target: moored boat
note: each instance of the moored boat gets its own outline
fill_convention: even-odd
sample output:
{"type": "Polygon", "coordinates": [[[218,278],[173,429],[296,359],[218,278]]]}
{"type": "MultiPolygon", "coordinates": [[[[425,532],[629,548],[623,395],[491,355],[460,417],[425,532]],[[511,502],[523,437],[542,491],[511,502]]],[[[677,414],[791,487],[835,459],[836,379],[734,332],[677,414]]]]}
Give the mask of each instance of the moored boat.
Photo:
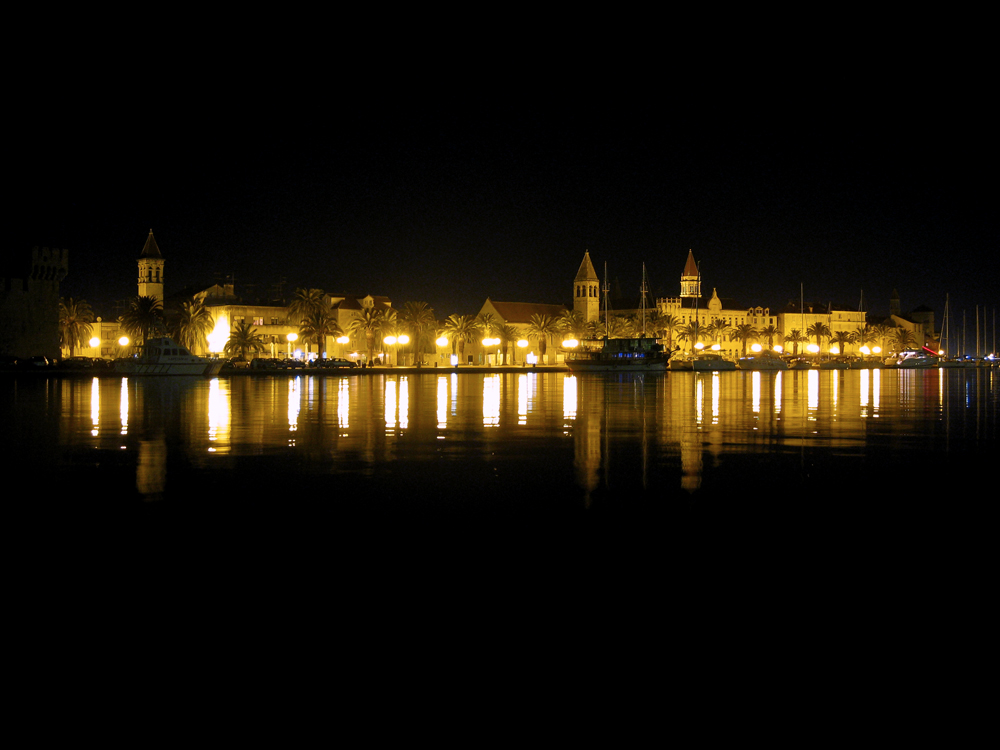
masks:
{"type": "Polygon", "coordinates": [[[896,362],[894,366],[899,369],[921,369],[939,367],[940,358],[925,351],[916,351],[914,352],[904,352],[896,362]]]}
{"type": "Polygon", "coordinates": [[[850,368],[847,362],[839,359],[828,359],[830,360],[825,360],[818,363],[817,368],[821,370],[845,370],[850,368]]]}
{"type": "Polygon", "coordinates": [[[790,370],[808,370],[812,368],[812,362],[808,359],[799,357],[785,360],[790,370]]]}
{"type": "Polygon", "coordinates": [[[691,361],[691,368],[695,371],[727,371],[736,369],[736,363],[732,361],[724,359],[721,354],[714,352],[702,352],[694,357],[691,361]]]}
{"type": "Polygon", "coordinates": [[[661,372],[666,370],[670,355],[663,351],[663,346],[654,338],[634,338],[612,339],[604,338],[599,349],[585,349],[567,354],[565,364],[573,372],[661,372]]]}
{"type": "Polygon", "coordinates": [[[214,376],[218,374],[225,362],[220,359],[210,359],[194,355],[187,349],[168,337],[150,338],[137,355],[116,361],[114,368],[116,372],[127,375],[165,375],[214,376]]]}
{"type": "Polygon", "coordinates": [[[746,370],[785,370],[789,369],[788,364],[778,356],[770,352],[763,351],[756,354],[740,358],[738,364],[739,369],[746,370]]]}

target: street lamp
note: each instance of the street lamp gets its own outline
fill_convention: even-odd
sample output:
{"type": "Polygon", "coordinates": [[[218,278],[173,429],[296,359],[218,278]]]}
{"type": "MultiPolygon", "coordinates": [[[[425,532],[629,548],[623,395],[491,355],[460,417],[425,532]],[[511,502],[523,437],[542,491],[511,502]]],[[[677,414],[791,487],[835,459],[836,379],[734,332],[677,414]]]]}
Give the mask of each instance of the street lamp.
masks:
{"type": "Polygon", "coordinates": [[[287,334],[286,338],[288,342],[288,357],[292,359],[292,347],[294,343],[298,338],[298,334],[292,332],[287,334]]]}
{"type": "MultiPolygon", "coordinates": [[[[527,348],[529,344],[528,340],[524,339],[519,339],[516,343],[516,347],[523,350],[527,348]]],[[[524,364],[524,356],[523,358],[522,364],[524,364]]]]}
{"type": "MultiPolygon", "coordinates": [[[[405,334],[401,334],[401,335],[397,337],[397,345],[400,345],[404,346],[410,342],[409,336],[405,334]]],[[[397,349],[397,366],[398,364],[398,347],[397,349]]]]}

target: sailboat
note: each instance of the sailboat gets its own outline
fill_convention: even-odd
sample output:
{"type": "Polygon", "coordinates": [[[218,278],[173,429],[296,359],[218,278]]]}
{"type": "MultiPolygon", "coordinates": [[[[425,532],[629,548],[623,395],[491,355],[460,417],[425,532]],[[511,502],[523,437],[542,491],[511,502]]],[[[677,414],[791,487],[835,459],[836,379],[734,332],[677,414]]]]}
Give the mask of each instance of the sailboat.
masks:
{"type": "MultiPolygon", "coordinates": [[[[566,356],[565,365],[573,372],[661,372],[666,370],[669,356],[655,337],[647,337],[645,327],[646,321],[645,310],[647,286],[644,263],[641,292],[641,315],[643,322],[643,336],[635,338],[609,338],[606,334],[599,349],[590,348],[570,353],[566,356]]],[[[609,324],[607,270],[605,264],[604,305],[605,329],[607,333],[609,324]]]]}
{"type": "Polygon", "coordinates": [[[938,365],[943,368],[954,369],[958,369],[971,368],[975,367],[975,361],[952,357],[949,352],[949,347],[951,346],[950,335],[949,297],[946,293],[946,300],[942,324],[941,346],[942,350],[942,357],[938,365]]]}

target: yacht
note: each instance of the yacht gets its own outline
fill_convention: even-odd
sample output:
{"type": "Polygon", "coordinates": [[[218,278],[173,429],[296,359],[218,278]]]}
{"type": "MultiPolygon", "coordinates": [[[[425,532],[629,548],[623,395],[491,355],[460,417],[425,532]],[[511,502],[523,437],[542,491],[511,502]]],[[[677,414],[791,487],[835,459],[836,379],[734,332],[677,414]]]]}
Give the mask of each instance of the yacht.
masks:
{"type": "Polygon", "coordinates": [[[214,376],[218,374],[224,364],[224,360],[203,358],[195,355],[169,337],[158,337],[149,339],[138,354],[133,357],[117,360],[114,368],[116,372],[127,375],[175,375],[214,376]]]}
{"type": "Polygon", "coordinates": [[[732,361],[724,359],[720,353],[708,351],[700,353],[693,358],[690,363],[691,367],[694,371],[727,371],[736,369],[736,363],[732,361]]]}
{"type": "Polygon", "coordinates": [[[740,370],[786,370],[790,368],[787,363],[776,355],[770,352],[763,351],[756,354],[740,358],[738,365],[740,370]]]}

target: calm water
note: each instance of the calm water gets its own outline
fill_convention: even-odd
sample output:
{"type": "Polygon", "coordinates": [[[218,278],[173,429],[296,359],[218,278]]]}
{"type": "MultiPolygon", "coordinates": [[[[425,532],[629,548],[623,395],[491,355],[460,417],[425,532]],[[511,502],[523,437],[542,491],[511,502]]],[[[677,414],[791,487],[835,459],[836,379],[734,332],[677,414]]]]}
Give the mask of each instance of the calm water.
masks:
{"type": "Polygon", "coordinates": [[[335,646],[336,663],[359,642],[398,656],[446,653],[461,632],[471,652],[519,634],[526,646],[606,642],[616,654],[634,647],[632,663],[641,664],[671,642],[669,662],[695,639],[728,663],[757,654],[765,661],[747,673],[772,674],[774,654],[789,651],[796,686],[818,643],[832,672],[885,665],[887,675],[927,675],[930,643],[946,643],[946,665],[978,621],[992,582],[996,487],[998,372],[936,370],[693,374],[618,377],[548,373],[234,377],[215,380],[9,377],[3,381],[6,534],[26,542],[17,564],[46,578],[27,581],[21,613],[47,613],[31,623],[56,644],[87,622],[106,649],[94,651],[90,637],[70,650],[101,655],[119,649],[124,632],[137,640],[129,654],[147,653],[150,628],[161,625],[165,644],[185,635],[190,652],[231,643],[242,669],[265,642],[285,653],[311,628],[300,663],[312,665],[321,644],[335,646]],[[557,631],[538,631],[542,612],[566,625],[557,631]],[[202,635],[211,622],[229,623],[213,640],[202,635]],[[637,623],[654,638],[634,642],[637,623]],[[499,639],[484,636],[487,625],[504,631],[499,639]],[[609,619],[622,628],[609,642],[609,619]],[[119,612],[113,623],[97,615],[119,612]]]}
{"type": "Polygon", "coordinates": [[[422,515],[499,514],[508,517],[559,519],[593,512],[653,514],[699,508],[769,509],[777,503],[801,512],[818,503],[918,498],[941,485],[959,489],[996,483],[998,370],[876,371],[793,371],[778,373],[670,373],[654,376],[575,376],[563,373],[427,374],[326,377],[294,376],[175,379],[8,378],[3,403],[6,451],[12,466],[31,467],[45,485],[75,496],[83,506],[130,507],[145,500],[195,512],[224,507],[228,514],[251,508],[273,514],[340,512],[422,515]]]}

